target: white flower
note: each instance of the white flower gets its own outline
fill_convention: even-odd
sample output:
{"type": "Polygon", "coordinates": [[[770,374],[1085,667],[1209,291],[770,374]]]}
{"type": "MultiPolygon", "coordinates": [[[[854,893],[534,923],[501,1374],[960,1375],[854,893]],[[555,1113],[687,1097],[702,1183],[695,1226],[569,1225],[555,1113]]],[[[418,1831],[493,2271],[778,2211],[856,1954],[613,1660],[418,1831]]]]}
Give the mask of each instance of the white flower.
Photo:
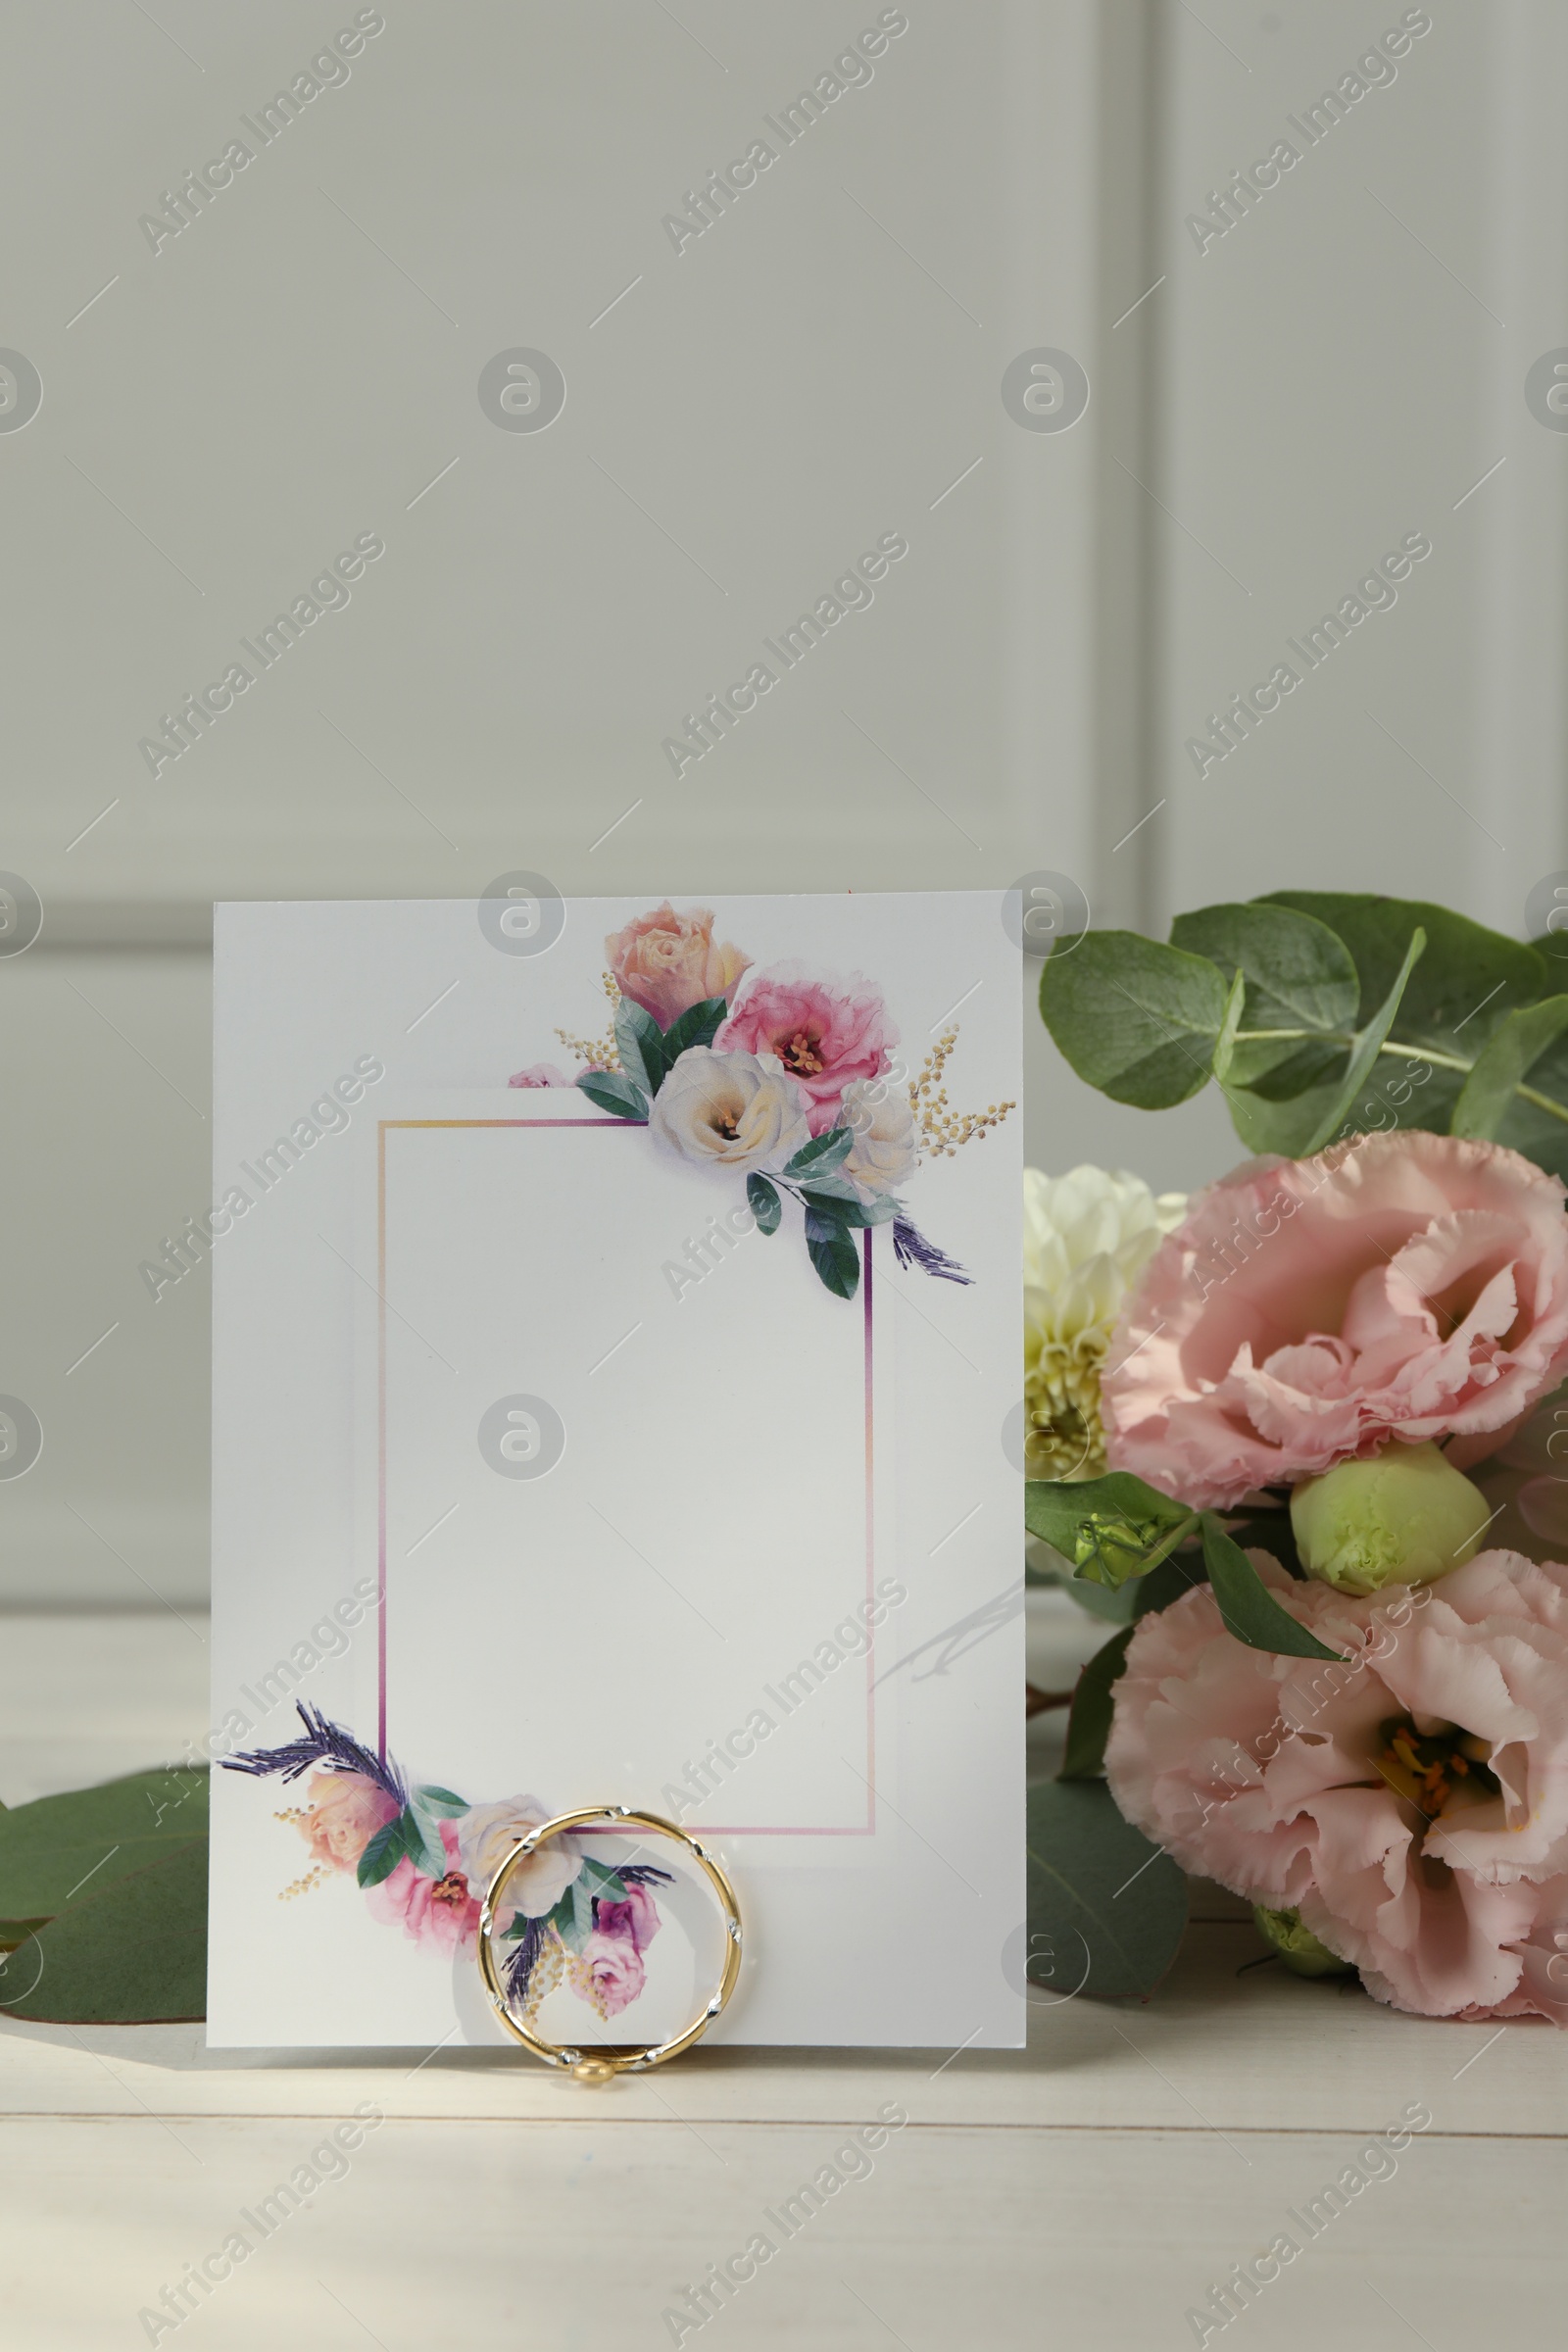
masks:
{"type": "Polygon", "coordinates": [[[856,1184],[865,1201],[876,1194],[893,1192],[912,1174],[917,1158],[913,1114],[906,1091],[880,1079],[853,1081],[843,1092],[839,1123],[853,1128],[857,1139],[842,1164],[842,1172],[856,1184]]]}
{"type": "MultiPolygon", "coordinates": [[[[535,1797],[525,1795],[470,1809],[457,1821],[460,1863],[472,1893],[482,1898],[505,1858],[527,1833],[551,1816],[535,1797]]],[[[566,1835],[549,1840],[511,1874],[496,1923],[503,1933],[515,1911],[533,1919],[548,1914],[580,1872],[583,1858],[575,1840],[566,1835]]]]}
{"type": "Polygon", "coordinates": [[[1024,1222],[1026,1464],[1030,1477],[1091,1479],[1105,1468],[1100,1391],[1101,1374],[1125,1298],[1164,1236],[1179,1224],[1187,1206],[1185,1195],[1153,1196],[1141,1178],[1085,1164],[1056,1179],[1030,1167],[1024,1170],[1024,1222]]]}
{"type": "Polygon", "coordinates": [[[718,1054],[709,1047],[692,1047],[678,1057],[653,1102],[649,1125],[656,1140],[687,1159],[734,1173],[780,1165],[810,1138],[799,1092],[774,1054],[718,1054]]]}

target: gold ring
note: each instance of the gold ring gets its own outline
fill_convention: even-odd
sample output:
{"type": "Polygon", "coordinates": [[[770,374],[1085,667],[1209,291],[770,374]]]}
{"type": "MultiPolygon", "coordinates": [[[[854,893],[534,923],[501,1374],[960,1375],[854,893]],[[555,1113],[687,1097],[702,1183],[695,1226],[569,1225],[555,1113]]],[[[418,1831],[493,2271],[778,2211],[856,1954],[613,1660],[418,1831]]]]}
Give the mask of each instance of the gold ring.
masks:
{"type": "Polygon", "coordinates": [[[477,1939],[478,1966],[490,2002],[507,2031],[545,2063],[569,2071],[580,2082],[602,2083],[620,2072],[643,2072],[677,2056],[697,2042],[727,2004],[739,1977],[742,1954],[742,1924],[734,1889],[724,1871],[695,1838],[676,1824],[654,1814],[614,1804],[582,1808],[554,1817],[530,1830],[509,1852],[492,1878],[481,1907],[477,1939]],[[494,1945],[495,1917],[511,1874],[548,1840],[590,1823],[603,1821],[631,1824],[677,1841],[689,1851],[705,1874],[724,1916],[725,1962],[718,1989],[688,2027],[662,2042],[647,2045],[597,2045],[588,2051],[545,2040],[515,2014],[508,1998],[494,1945]]]}

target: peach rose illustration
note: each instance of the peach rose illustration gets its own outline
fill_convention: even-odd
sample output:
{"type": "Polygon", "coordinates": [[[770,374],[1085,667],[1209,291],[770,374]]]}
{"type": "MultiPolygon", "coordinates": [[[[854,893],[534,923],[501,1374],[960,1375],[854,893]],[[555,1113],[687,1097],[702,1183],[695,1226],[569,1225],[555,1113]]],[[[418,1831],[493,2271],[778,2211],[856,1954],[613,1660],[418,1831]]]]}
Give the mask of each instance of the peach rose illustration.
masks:
{"type": "Polygon", "coordinates": [[[912,1108],[906,1089],[890,1089],[886,1082],[857,1079],[845,1088],[840,1106],[840,1120],[854,1130],[856,1140],[842,1164],[842,1173],[855,1183],[863,1200],[869,1201],[878,1193],[893,1193],[912,1175],[918,1159],[912,1108]]]}
{"type": "Polygon", "coordinates": [[[321,1771],[314,1774],[308,1788],[310,1804],[297,1823],[317,1860],[339,1871],[355,1870],[370,1838],[400,1812],[396,1800],[358,1772],[321,1771]]]}
{"type": "Polygon", "coordinates": [[[696,1004],[720,997],[730,1001],[751,960],[732,945],[713,944],[713,912],[700,908],[678,915],[667,899],[661,907],[628,923],[621,931],[607,938],[606,949],[612,972],[622,994],[640,1005],[664,1029],[696,1004]]]}

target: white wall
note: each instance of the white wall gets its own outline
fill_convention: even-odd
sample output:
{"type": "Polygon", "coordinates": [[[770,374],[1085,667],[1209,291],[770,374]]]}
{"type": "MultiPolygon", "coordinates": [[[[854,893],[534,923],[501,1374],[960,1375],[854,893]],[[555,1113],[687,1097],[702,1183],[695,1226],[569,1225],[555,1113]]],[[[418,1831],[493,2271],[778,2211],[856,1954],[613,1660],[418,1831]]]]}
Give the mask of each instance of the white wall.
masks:
{"type": "MultiPolygon", "coordinates": [[[[40,944],[0,965],[0,1100],[6,1104],[0,1391],[27,1397],[47,1431],[37,1469],[0,1487],[0,1594],[188,1600],[205,1582],[206,1277],[149,1299],[136,1263],[207,1197],[207,907],[216,896],[468,895],[519,864],[573,892],[995,885],[1041,867],[1076,875],[1102,919],[1160,925],[1175,906],[1295,882],[1432,893],[1517,930],[1530,882],[1568,860],[1562,821],[1563,502],[1568,444],[1525,410],[1524,369],[1568,336],[1560,253],[1567,21],[1553,0],[1432,1],[1433,30],[1237,228],[1200,254],[1183,220],[1401,15],[1343,0],[1262,9],[1235,0],[912,0],[907,30],[710,229],[676,254],[661,219],[823,72],[879,8],[707,0],[393,6],[353,66],[156,255],[137,221],[297,74],[355,10],[74,1],[0,27],[11,112],[0,187],[12,233],[0,341],[37,367],[44,404],[0,449],[7,675],[1,859],[45,901],[40,944]],[[1432,559],[1241,751],[1198,779],[1182,744],[1222,693],[1249,684],[1402,532],[1429,531],[1432,559]],[[676,778],[660,744],[885,530],[910,553],[719,748],[676,778]],[[387,552],[198,743],[153,778],[137,744],[364,531],[387,552]],[[1046,345],[1082,361],[1093,397],[1068,432],[1021,430],[999,397],[1008,361],[1046,345]],[[568,390],[548,431],[504,432],[479,406],[480,368],[519,345],[551,354],[568,390]],[[1371,710],[1500,848],[1365,717],[1371,710]]],[[[1155,1120],[1106,1104],[1074,1082],[1031,1025],[1029,1155],[1058,1169],[1086,1156],[1141,1167],[1158,1185],[1200,1182],[1235,1147],[1215,1099],[1155,1120]]]]}

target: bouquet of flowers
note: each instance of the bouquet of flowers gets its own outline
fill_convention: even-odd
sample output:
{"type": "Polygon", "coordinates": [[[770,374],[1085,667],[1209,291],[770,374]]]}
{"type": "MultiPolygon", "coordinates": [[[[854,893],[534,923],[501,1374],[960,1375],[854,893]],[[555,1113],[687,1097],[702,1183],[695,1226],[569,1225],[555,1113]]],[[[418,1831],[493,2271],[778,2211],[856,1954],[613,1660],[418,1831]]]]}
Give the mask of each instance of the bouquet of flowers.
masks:
{"type": "MultiPolygon", "coordinates": [[[[307,1840],[313,1866],[284,1892],[296,1896],[341,1873],[352,1873],[374,1917],[440,1957],[473,1952],[484,1892],[509,1854],[549,1812],[531,1795],[474,1806],[440,1785],[411,1785],[393,1761],[371,1751],[308,1702],[296,1702],[303,1733],[289,1743],[225,1758],[223,1768],[293,1783],[310,1771],[306,1803],[278,1813],[307,1840]]],[[[496,1916],[508,1995],[530,2022],[544,1997],[561,1983],[605,2020],[628,2006],[643,1989],[647,1948],[662,1923],[651,1888],[671,1883],[671,1873],[649,1864],[607,1865],[589,1855],[579,1838],[565,1834],[541,1846],[514,1870],[496,1916]]]]}
{"type": "Polygon", "coordinates": [[[1148,1990],[1174,1952],[1184,1914],[1177,1864],[1242,1893],[1280,1957],[1303,1975],[1353,1971],[1377,1999],[1425,2016],[1568,2019],[1568,1044],[1555,940],[1520,945],[1441,908],[1382,899],[1290,893],[1181,916],[1169,943],[1094,932],[1044,967],[1041,1010],[1068,1061],[1116,1100],[1158,1108],[1217,1078],[1251,1158],[1185,1202],[1087,1168],[1052,1183],[1031,1172],[1026,1249],[1026,1526],[1047,1548],[1027,1573],[1062,1582],[1116,1628],[1074,1692],[1062,1785],[1031,1793],[1035,1863],[1073,1883],[1089,1990],[1148,1990]],[[1097,1840],[1125,1857],[1150,1840],[1143,1890],[1114,1925],[1114,1958],[1092,1894],[1097,1840]]]}
{"type": "Polygon", "coordinates": [[[715,940],[711,909],[675,910],[668,901],[607,938],[604,989],[613,1010],[610,1030],[599,1039],[555,1032],[582,1064],[572,1079],[552,1062],[532,1063],[510,1078],[513,1087],[575,1086],[604,1113],[646,1127],[656,1148],[707,1177],[744,1181],[744,1194],[726,1213],[731,1235],[779,1232],[787,1200],[798,1209],[809,1263],[829,1294],[853,1299],[860,1282],[862,1232],[887,1223],[899,1266],[965,1285],[971,1280],[960,1264],[919,1232],[901,1196],[924,1159],[947,1156],[1000,1125],[1015,1104],[1005,1102],[961,1114],[952,1109],[942,1081],[959,1030],[950,1022],[914,1074],[896,1055],[899,1035],[878,983],[861,973],[834,975],[790,958],[758,972],[739,947],[715,940]]]}

